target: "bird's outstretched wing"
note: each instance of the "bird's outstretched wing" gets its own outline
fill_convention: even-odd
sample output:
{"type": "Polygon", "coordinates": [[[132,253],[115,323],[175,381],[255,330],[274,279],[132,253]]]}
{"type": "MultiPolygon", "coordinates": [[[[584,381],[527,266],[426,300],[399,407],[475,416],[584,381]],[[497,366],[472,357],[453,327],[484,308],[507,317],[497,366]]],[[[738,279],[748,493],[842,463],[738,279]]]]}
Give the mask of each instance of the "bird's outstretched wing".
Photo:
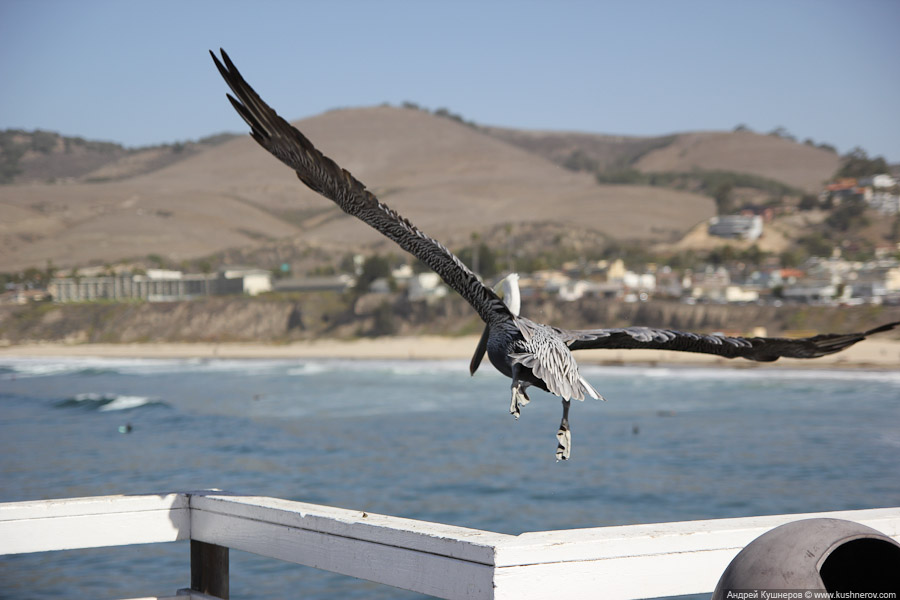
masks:
{"type": "Polygon", "coordinates": [[[711,354],[731,358],[741,357],[750,360],[768,362],[774,361],[781,357],[796,358],[815,358],[840,351],[874,334],[894,329],[900,322],[893,322],[864,332],[844,334],[822,334],[805,338],[754,337],[750,338],[709,335],[643,327],[634,327],[588,330],[557,330],[571,350],[594,349],[654,349],[711,354]]]}
{"type": "Polygon", "coordinates": [[[237,98],[227,95],[233,106],[251,128],[251,136],[264,148],[296,172],[300,180],[313,190],[333,201],[345,212],[360,219],[427,264],[452,288],[467,300],[487,324],[513,319],[511,313],[494,291],[481,283],[471,270],[443,245],[421,232],[409,221],[381,202],[359,181],[329,158],[325,156],[299,131],[278,115],[259,96],[243,78],[226,53],[221,50],[221,61],[211,52],[215,65],[237,98]]]}

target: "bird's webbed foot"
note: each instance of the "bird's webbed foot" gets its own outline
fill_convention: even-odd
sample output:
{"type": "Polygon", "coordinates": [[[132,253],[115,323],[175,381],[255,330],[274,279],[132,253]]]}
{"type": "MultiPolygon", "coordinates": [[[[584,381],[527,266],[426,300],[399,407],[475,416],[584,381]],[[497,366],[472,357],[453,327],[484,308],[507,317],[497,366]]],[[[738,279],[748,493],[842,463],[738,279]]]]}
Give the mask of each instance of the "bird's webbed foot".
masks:
{"type": "Polygon", "coordinates": [[[511,389],[511,397],[510,412],[517,420],[520,415],[520,408],[531,402],[526,391],[528,384],[517,380],[513,385],[511,389]]]}
{"type": "Polygon", "coordinates": [[[510,412],[517,420],[520,415],[520,408],[529,403],[530,399],[525,391],[529,384],[523,381],[518,378],[519,365],[514,363],[512,371],[511,399],[510,412]]]}
{"type": "Polygon", "coordinates": [[[557,461],[562,460],[568,460],[571,452],[571,432],[569,428],[568,417],[568,412],[570,404],[569,400],[563,400],[563,415],[557,435],[558,445],[556,452],[557,461]]]}

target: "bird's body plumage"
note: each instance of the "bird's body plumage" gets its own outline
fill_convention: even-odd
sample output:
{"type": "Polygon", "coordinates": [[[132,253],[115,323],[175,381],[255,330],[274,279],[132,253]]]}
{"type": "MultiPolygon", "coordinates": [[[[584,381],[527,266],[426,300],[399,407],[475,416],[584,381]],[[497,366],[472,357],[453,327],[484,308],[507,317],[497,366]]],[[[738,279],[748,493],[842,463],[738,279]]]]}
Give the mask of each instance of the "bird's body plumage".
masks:
{"type": "Polygon", "coordinates": [[[781,357],[812,358],[839,351],[874,333],[893,328],[896,322],[863,333],[847,334],[825,334],[804,339],[724,337],[642,327],[584,330],[566,330],[534,322],[518,315],[518,289],[515,280],[515,306],[508,307],[496,292],[483,284],[472,271],[441,243],[427,236],[406,219],[380,201],[359,181],[314,147],[306,137],[272,110],[244,80],[226,53],[222,51],[222,62],[211,52],[216,65],[236,97],[228,96],[233,106],[251,128],[251,136],[265,149],[295,171],[304,184],[334,202],[345,212],[360,219],[424,262],[471,305],[486,324],[485,333],[469,368],[474,374],[484,352],[499,371],[512,379],[510,412],[518,417],[520,407],[528,402],[527,387],[534,386],[562,398],[563,416],[558,433],[557,459],[568,459],[571,445],[568,418],[570,400],[601,397],[580,374],[572,351],[591,348],[625,349],[630,348],[649,348],[715,354],[730,358],[741,357],[758,361],[771,361],[781,357]]]}

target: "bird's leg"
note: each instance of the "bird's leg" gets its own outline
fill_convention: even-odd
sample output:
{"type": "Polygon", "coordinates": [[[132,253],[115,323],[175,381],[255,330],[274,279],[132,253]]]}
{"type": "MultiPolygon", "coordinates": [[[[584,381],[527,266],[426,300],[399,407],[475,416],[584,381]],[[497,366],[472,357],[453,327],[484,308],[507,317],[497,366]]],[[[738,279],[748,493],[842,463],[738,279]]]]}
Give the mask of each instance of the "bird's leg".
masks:
{"type": "Polygon", "coordinates": [[[518,375],[520,366],[517,362],[512,365],[512,374],[511,397],[510,412],[517,420],[520,415],[520,407],[525,405],[531,401],[525,391],[529,384],[519,379],[518,375]]]}
{"type": "Polygon", "coordinates": [[[568,413],[570,406],[570,401],[563,399],[562,402],[563,410],[563,414],[559,429],[557,433],[558,445],[556,456],[557,460],[568,460],[570,456],[571,446],[571,434],[568,421],[568,413]]]}

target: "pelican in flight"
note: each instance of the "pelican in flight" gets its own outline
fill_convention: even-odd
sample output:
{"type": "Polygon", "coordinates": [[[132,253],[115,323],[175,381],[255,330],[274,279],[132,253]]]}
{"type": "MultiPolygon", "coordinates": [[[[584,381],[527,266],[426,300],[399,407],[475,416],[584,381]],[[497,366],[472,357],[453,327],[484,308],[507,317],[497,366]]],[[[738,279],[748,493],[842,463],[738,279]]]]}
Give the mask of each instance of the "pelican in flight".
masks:
{"type": "Polygon", "coordinates": [[[517,277],[509,277],[500,283],[506,288],[506,303],[495,290],[483,284],[473,272],[442,244],[426,235],[405,218],[381,202],[347,171],[325,156],[300,132],[269,107],[243,78],[226,53],[221,50],[221,61],[210,51],[216,66],[234,94],[226,97],[251,129],[250,135],[265,149],[292,169],[305,185],[334,202],[345,212],[365,222],[427,265],[470,304],[485,323],[484,334],[470,365],[473,374],[485,352],[495,368],[511,379],[510,413],[518,418],[521,407],[529,402],[527,388],[533,386],[559,397],[562,402],[562,418],[557,434],[557,460],[570,458],[571,438],[568,416],[571,401],[590,397],[600,399],[600,394],[580,375],[573,351],[584,349],[617,349],[646,348],[712,354],[730,358],[740,357],[756,361],[774,361],[780,357],[814,358],[840,351],[875,333],[893,329],[899,322],[891,323],[862,333],[824,334],[798,339],[754,337],[748,338],[708,335],[642,327],[582,330],[567,330],[534,322],[520,315],[517,277]]]}

